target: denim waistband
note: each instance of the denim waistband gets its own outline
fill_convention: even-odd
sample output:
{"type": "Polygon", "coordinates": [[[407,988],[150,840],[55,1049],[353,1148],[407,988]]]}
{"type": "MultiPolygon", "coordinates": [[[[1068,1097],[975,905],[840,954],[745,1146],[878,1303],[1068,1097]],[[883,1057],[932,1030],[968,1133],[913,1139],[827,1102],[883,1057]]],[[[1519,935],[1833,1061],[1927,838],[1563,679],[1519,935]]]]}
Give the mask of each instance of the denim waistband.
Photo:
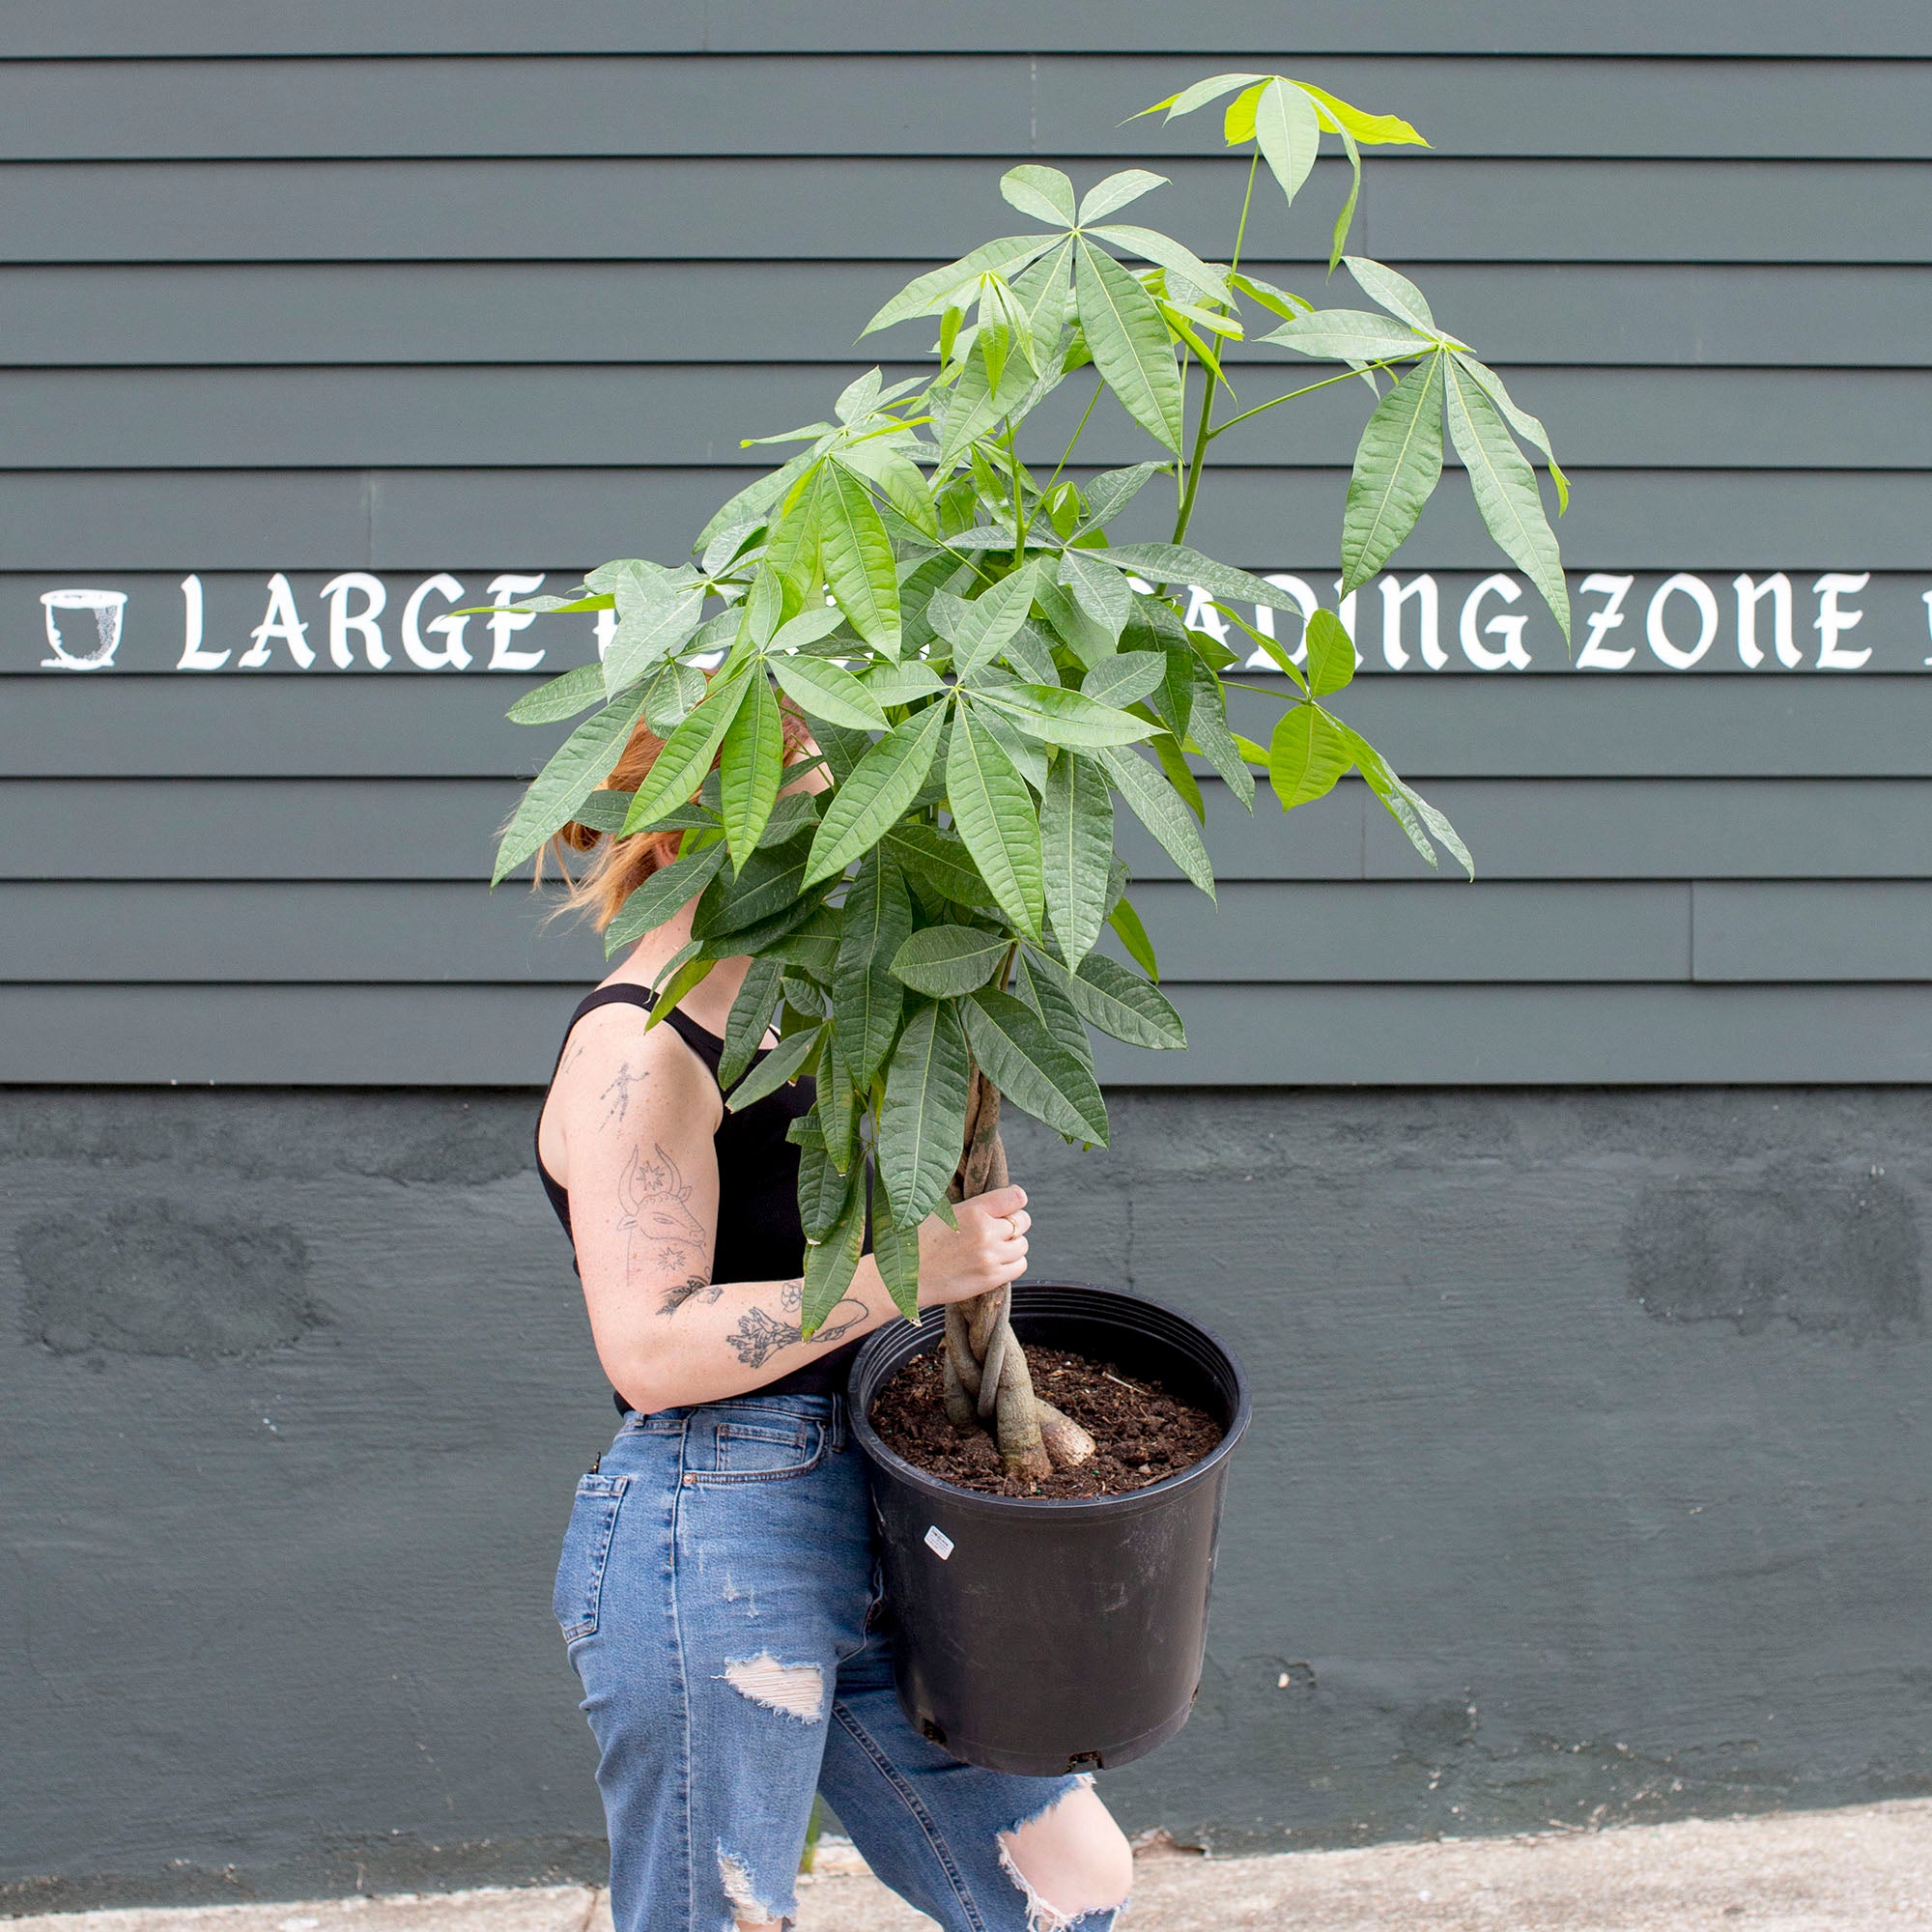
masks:
{"type": "Polygon", "coordinates": [[[708,1404],[669,1407],[646,1413],[634,1410],[627,1414],[623,1428],[676,1433],[691,1419],[724,1410],[750,1408],[768,1414],[786,1415],[826,1424],[830,1445],[835,1451],[847,1447],[848,1435],[846,1399],[842,1396],[803,1393],[762,1394],[755,1390],[737,1396],[723,1398],[708,1404]]]}

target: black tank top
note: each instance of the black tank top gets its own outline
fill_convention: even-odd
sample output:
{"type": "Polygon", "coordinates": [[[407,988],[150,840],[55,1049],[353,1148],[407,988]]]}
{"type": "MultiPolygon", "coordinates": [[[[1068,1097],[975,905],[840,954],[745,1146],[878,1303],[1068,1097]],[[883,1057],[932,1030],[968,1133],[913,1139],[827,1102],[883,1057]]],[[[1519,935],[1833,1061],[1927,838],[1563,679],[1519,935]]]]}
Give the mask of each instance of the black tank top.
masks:
{"type": "MultiPolygon", "coordinates": [[[[711,1279],[721,1283],[791,1280],[803,1275],[806,1242],[797,1204],[799,1151],[785,1136],[791,1122],[812,1110],[816,1083],[807,1075],[736,1112],[726,1109],[714,1137],[719,1179],[718,1218],[711,1279]]],[[[759,1393],[842,1394],[851,1361],[861,1344],[856,1341],[830,1350],[792,1373],[760,1387],[759,1393]]],[[[557,1067],[575,1025],[597,1008],[627,1003],[650,1010],[657,995],[644,985],[620,982],[594,989],[576,1009],[557,1057],[557,1067]]],[[[666,1019],[717,1079],[724,1041],[675,1009],[666,1019]]],[[[544,1166],[539,1146],[537,1167],[540,1179],[567,1236],[572,1234],[568,1193],[544,1166]]],[[[629,1413],[635,1406],[613,1390],[618,1410],[629,1413]]]]}

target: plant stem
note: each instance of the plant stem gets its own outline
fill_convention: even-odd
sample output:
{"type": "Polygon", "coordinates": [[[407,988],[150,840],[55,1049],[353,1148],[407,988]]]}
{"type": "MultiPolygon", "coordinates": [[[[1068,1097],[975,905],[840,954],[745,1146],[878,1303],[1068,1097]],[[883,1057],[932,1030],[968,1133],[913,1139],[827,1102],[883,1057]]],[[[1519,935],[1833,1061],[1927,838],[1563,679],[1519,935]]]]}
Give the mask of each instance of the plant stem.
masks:
{"type": "MultiPolygon", "coordinates": [[[[1361,370],[1350,370],[1275,398],[1230,419],[1208,432],[1210,440],[1240,423],[1279,404],[1333,384],[1350,380],[1361,374],[1361,370]]],[[[1387,358],[1363,365],[1368,370],[1386,369],[1393,366],[1393,360],[1387,358]]]]}
{"type": "MultiPolygon", "coordinates": [[[[1213,433],[1211,423],[1216,385],[1210,371],[1204,370],[1204,389],[1193,445],[1171,542],[1181,543],[1192,517],[1208,446],[1213,433]]],[[[1261,156],[1258,145],[1251,163],[1230,266],[1232,271],[1238,267],[1257,172],[1261,156]]]]}
{"type": "Polygon", "coordinates": [[[1050,490],[1065,468],[1105,385],[1103,381],[1096,380],[1095,387],[1069,441],[1054,470],[1048,479],[1045,489],[1050,490]]]}

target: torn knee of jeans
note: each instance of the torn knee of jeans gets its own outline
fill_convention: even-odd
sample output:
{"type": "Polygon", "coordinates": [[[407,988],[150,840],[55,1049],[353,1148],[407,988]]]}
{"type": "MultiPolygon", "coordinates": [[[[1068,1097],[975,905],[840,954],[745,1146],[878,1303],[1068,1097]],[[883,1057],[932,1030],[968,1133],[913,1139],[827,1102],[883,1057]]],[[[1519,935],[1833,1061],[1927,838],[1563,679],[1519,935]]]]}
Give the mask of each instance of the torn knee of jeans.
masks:
{"type": "Polygon", "coordinates": [[[822,1669],[815,1663],[783,1663],[767,1651],[752,1659],[726,1662],[724,1680],[749,1700],[805,1722],[816,1722],[823,1717],[824,1682],[822,1669]]]}
{"type": "Polygon", "coordinates": [[[776,1923],[789,1927],[796,1907],[789,1896],[777,1910],[759,1898],[755,1885],[744,1861],[721,1846],[718,1852],[718,1863],[721,1882],[728,1904],[732,1907],[733,1919],[724,1932],[734,1932],[735,1927],[776,1923]]]}
{"type": "MultiPolygon", "coordinates": [[[[1123,1873],[1108,1873],[1099,1860],[1083,1869],[1051,1870],[1038,1876],[1026,1870],[1024,1861],[1052,1866],[1052,1852],[1029,1859],[1037,1848],[1027,1837],[1074,1793],[1068,1791],[998,1835],[999,1863],[1025,1899],[1027,1932],[1086,1932],[1086,1928],[1113,1927],[1127,1902],[1132,1883],[1131,1852],[1119,1840],[1125,1861],[1123,1873]]],[[[1093,1779],[1082,1777],[1081,1787],[1091,1791],[1093,1779]]],[[[1103,1809],[1099,1818],[1111,1823],[1103,1809]]]]}

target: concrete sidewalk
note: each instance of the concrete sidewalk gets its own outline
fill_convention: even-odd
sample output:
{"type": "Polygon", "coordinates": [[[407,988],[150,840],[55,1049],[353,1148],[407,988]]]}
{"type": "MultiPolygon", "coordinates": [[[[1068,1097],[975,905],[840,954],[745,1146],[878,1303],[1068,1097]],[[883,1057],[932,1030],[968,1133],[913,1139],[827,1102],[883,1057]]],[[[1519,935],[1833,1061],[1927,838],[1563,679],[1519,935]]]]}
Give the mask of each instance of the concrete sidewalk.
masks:
{"type": "MultiPolygon", "coordinates": [[[[1151,1848],[1140,1858],[1130,1932],[1932,1932],[1932,1799],[1845,1809],[1517,1838],[1448,1841],[1222,1861],[1151,1848]]],[[[601,1890],[575,1887],[169,1910],[123,1910],[14,1919],[9,1932],[610,1932],[609,1907],[601,1890]]],[[[932,1922],[904,1906],[858,1865],[849,1848],[830,1844],[819,1873],[801,1882],[798,1932],[921,1932],[932,1922]]]]}

